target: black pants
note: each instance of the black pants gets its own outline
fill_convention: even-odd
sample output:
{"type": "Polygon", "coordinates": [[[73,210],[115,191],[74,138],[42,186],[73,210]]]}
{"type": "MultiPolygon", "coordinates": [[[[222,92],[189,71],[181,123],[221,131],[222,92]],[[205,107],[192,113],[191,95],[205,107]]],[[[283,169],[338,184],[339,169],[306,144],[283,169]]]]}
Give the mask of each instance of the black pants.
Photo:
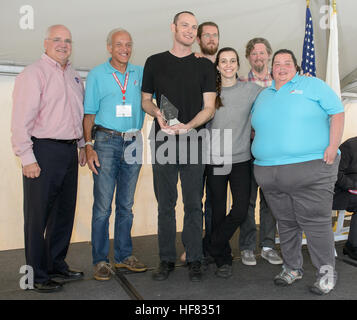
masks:
{"type": "Polygon", "coordinates": [[[207,181],[209,187],[211,191],[212,211],[212,233],[210,239],[204,238],[204,250],[214,257],[217,266],[219,267],[225,264],[232,264],[231,248],[229,242],[234,233],[237,229],[244,221],[246,217],[248,209],[250,196],[251,174],[251,160],[233,164],[230,173],[225,175],[214,175],[214,170],[216,166],[209,165],[207,181]],[[232,208],[227,216],[227,193],[228,181],[230,186],[232,197],[232,208]]]}
{"type": "Polygon", "coordinates": [[[68,144],[41,139],[33,139],[33,148],[35,156],[41,169],[40,177],[34,179],[23,177],[24,205],[24,223],[26,263],[34,268],[34,283],[40,283],[49,279],[48,272],[53,271],[61,271],[65,270],[69,267],[64,260],[66,256],[69,245],[72,232],[77,195],[78,161],[77,146],[74,144],[68,144]]]}
{"type": "Polygon", "coordinates": [[[156,152],[151,156],[157,160],[153,167],[154,190],[158,205],[158,227],[159,255],[161,261],[176,262],[176,224],[175,209],[178,195],[177,190],[178,177],[180,177],[182,196],[184,207],[184,220],[182,234],[182,239],[185,249],[187,262],[200,261],[202,258],[202,233],[203,227],[202,210],[203,180],[204,166],[202,162],[201,142],[198,143],[198,148],[195,147],[191,148],[192,154],[189,149],[182,150],[181,151],[174,135],[166,145],[173,150],[175,154],[171,160],[171,163],[160,163],[159,159],[163,149],[164,142],[151,143],[152,151],[156,152]],[[198,156],[198,161],[193,161],[192,156],[198,156]]]}

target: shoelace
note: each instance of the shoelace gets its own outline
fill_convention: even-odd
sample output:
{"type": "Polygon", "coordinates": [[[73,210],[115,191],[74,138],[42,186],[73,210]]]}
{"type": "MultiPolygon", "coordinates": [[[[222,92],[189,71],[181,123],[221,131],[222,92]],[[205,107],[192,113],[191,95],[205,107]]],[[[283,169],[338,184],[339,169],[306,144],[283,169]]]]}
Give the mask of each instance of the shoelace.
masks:
{"type": "Polygon", "coordinates": [[[291,271],[283,270],[280,275],[281,278],[288,278],[289,283],[293,281],[293,280],[299,276],[299,274],[296,270],[296,273],[295,271],[291,271]]]}
{"type": "Polygon", "coordinates": [[[113,272],[112,267],[110,263],[104,263],[100,265],[100,267],[104,267],[108,269],[112,274],[113,272]]]}
{"type": "Polygon", "coordinates": [[[133,263],[138,262],[138,260],[135,256],[131,256],[127,258],[127,260],[129,263],[129,264],[133,263]]]}
{"type": "Polygon", "coordinates": [[[254,253],[251,251],[247,251],[246,250],[245,255],[250,258],[255,257],[254,253]]]}
{"type": "Polygon", "coordinates": [[[268,250],[267,253],[268,256],[273,257],[277,257],[278,256],[277,253],[273,250],[268,250]]]}

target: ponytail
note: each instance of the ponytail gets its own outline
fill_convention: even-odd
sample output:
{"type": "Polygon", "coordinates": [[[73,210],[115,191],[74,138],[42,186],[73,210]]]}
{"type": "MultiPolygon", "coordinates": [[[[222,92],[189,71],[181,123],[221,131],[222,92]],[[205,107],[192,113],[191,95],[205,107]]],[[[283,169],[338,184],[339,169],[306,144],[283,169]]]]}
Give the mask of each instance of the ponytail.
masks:
{"type": "Polygon", "coordinates": [[[215,108],[218,109],[223,106],[223,104],[221,98],[221,91],[222,87],[221,80],[221,75],[219,71],[217,69],[216,72],[216,91],[217,93],[215,101],[215,108]]]}

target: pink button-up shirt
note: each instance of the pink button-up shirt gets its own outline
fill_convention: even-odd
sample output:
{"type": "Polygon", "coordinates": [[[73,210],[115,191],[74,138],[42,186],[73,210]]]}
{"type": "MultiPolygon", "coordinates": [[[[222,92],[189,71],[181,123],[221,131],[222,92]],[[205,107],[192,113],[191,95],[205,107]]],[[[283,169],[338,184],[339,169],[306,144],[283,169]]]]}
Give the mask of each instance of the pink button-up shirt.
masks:
{"type": "Polygon", "coordinates": [[[80,139],[78,146],[83,146],[83,129],[82,125],[84,109],[83,108],[84,88],[83,83],[78,73],[71,66],[69,62],[63,71],[61,65],[44,53],[40,60],[27,67],[16,77],[13,95],[13,105],[11,131],[12,131],[12,144],[15,154],[20,157],[23,166],[37,162],[32,147],[33,143],[30,137],[60,139],[65,140],[80,139]]]}

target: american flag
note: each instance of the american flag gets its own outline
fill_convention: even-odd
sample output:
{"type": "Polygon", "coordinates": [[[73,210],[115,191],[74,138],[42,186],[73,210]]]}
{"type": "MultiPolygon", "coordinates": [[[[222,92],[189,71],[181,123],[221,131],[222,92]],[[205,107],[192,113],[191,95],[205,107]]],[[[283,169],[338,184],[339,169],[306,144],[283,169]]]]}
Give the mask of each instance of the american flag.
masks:
{"type": "Polygon", "coordinates": [[[303,49],[302,60],[301,66],[303,73],[308,73],[313,76],[316,76],[315,56],[315,52],[313,36],[313,25],[311,13],[309,7],[307,7],[306,10],[306,18],[305,33],[303,49]]]}

